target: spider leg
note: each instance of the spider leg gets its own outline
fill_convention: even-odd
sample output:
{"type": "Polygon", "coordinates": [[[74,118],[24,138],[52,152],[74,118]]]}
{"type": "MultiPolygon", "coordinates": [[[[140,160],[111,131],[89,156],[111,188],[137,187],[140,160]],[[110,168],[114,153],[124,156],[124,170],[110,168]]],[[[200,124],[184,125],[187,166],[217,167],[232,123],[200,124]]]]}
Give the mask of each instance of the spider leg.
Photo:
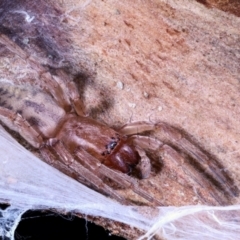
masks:
{"type": "Polygon", "coordinates": [[[76,85],[70,77],[65,73],[61,70],[57,71],[58,75],[52,75],[47,71],[42,66],[38,64],[38,66],[33,60],[31,64],[38,73],[40,73],[40,76],[42,80],[42,87],[48,92],[52,95],[57,102],[64,110],[69,111],[70,111],[72,107],[74,108],[78,115],[83,116],[85,116],[84,111],[84,107],[79,97],[79,94],[76,85]]]}
{"type": "Polygon", "coordinates": [[[44,158],[52,165],[65,173],[70,174],[71,178],[73,175],[73,177],[81,182],[86,181],[87,185],[91,184],[94,188],[106,195],[110,196],[120,202],[126,204],[128,204],[128,202],[111,188],[107,185],[93,172],[85,167],[75,159],[62,143],[61,141],[56,141],[52,147],[49,148],[51,149],[50,153],[49,151],[46,147],[46,146],[40,150],[43,155],[44,158]],[[60,162],[54,163],[55,159],[54,160],[52,153],[51,155],[51,151],[53,151],[56,153],[60,162]]]}
{"type": "Polygon", "coordinates": [[[196,146],[186,138],[178,131],[172,127],[166,125],[166,124],[161,123],[156,126],[160,127],[165,136],[172,142],[173,142],[175,146],[192,158],[194,165],[198,166],[199,170],[194,172],[201,172],[201,180],[207,176],[209,180],[211,180],[213,184],[224,191],[227,196],[232,197],[237,197],[239,194],[239,188],[235,185],[233,180],[230,175],[218,161],[212,156],[208,154],[203,150],[196,146]]]}
{"type": "MultiPolygon", "coordinates": [[[[186,176],[186,172],[183,168],[184,159],[173,149],[168,146],[163,144],[160,140],[145,136],[134,135],[129,138],[133,141],[133,142],[136,147],[137,145],[137,151],[140,148],[142,152],[146,153],[146,151],[150,150],[158,152],[162,152],[164,153],[159,155],[164,155],[164,168],[173,173],[177,173],[176,175],[177,182],[185,187],[190,187],[194,186],[193,181],[190,180],[190,182],[186,180],[184,176],[186,176]]],[[[204,202],[212,202],[213,206],[214,205],[214,201],[208,200],[208,201],[204,198],[200,188],[197,189],[197,191],[195,187],[194,191],[203,201],[204,202]]],[[[142,159],[142,155],[140,154],[140,155],[142,159]]]]}
{"type": "Polygon", "coordinates": [[[143,122],[136,122],[127,124],[123,126],[119,129],[118,130],[119,133],[125,135],[129,135],[138,134],[147,131],[151,131],[155,130],[155,124],[152,124],[147,122],[141,121],[143,122]]]}
{"type": "Polygon", "coordinates": [[[149,178],[151,171],[151,163],[149,158],[146,154],[146,153],[143,149],[136,147],[136,149],[141,159],[137,166],[136,167],[138,171],[140,174],[139,178],[144,179],[149,178]]]}
{"type": "MultiPolygon", "coordinates": [[[[60,79],[64,80],[61,82],[65,84],[66,85],[62,88],[67,90],[69,98],[69,100],[73,106],[73,107],[79,116],[86,116],[85,112],[85,108],[82,102],[79,97],[79,92],[75,83],[72,79],[69,78],[69,77],[64,71],[60,70],[58,72],[60,79]]],[[[57,78],[55,75],[54,78],[57,78]]]]}
{"type": "Polygon", "coordinates": [[[209,195],[221,204],[227,204],[227,203],[215,188],[223,190],[225,194],[225,199],[231,197],[235,197],[239,195],[239,191],[237,187],[227,171],[224,168],[216,159],[197,146],[189,140],[178,130],[164,123],[153,124],[145,122],[137,122],[135,123],[127,124],[120,129],[120,133],[133,136],[130,137],[136,147],[145,150],[150,150],[163,152],[171,161],[175,158],[179,163],[184,162],[182,165],[183,170],[182,171],[193,179],[192,185],[198,183],[198,195],[204,195],[203,192],[209,196],[209,195]],[[158,139],[150,137],[135,135],[146,131],[155,131],[158,139]],[[174,148],[178,149],[192,159],[190,162],[184,161],[182,157],[174,148]],[[167,144],[163,143],[158,138],[160,134],[160,138],[164,135],[164,143],[166,139],[167,144]],[[211,192],[202,190],[205,188],[211,190],[211,192]]]}
{"type": "Polygon", "coordinates": [[[129,138],[129,141],[132,141],[135,146],[145,150],[148,149],[154,151],[160,150],[159,149],[160,147],[164,145],[164,143],[159,140],[158,139],[147,136],[134,135],[129,138]]]}
{"type": "Polygon", "coordinates": [[[239,195],[239,191],[237,187],[234,183],[227,171],[223,166],[221,166],[219,162],[215,161],[215,159],[211,158],[211,159],[197,148],[188,141],[186,139],[182,139],[179,143],[184,150],[194,159],[200,163],[204,173],[207,175],[212,177],[220,186],[224,188],[223,190],[230,196],[232,197],[236,197],[239,195]]]}
{"type": "MultiPolygon", "coordinates": [[[[70,111],[71,109],[71,104],[66,93],[66,91],[64,91],[64,85],[62,81],[58,78],[52,75],[48,72],[45,70],[44,71],[41,75],[40,73],[41,82],[42,86],[40,87],[42,88],[52,95],[55,100],[58,104],[60,106],[66,111],[70,111]]],[[[39,71],[41,74],[40,70],[39,71]]]]}
{"type": "Polygon", "coordinates": [[[147,192],[141,188],[136,180],[125,174],[118,172],[115,171],[102,164],[96,159],[91,155],[83,149],[78,148],[75,152],[75,154],[78,158],[80,162],[97,175],[109,178],[110,179],[114,182],[126,188],[130,188],[131,189],[137,194],[150,202],[154,203],[156,205],[163,205],[163,204],[152,196],[147,192]]]}
{"type": "Polygon", "coordinates": [[[146,154],[146,150],[151,150],[156,151],[160,149],[160,148],[163,144],[162,142],[156,139],[145,136],[135,135],[131,135],[133,136],[130,136],[128,141],[133,143],[141,159],[137,166],[136,165],[137,170],[140,174],[139,178],[140,177],[142,179],[148,178],[150,176],[151,170],[151,162],[149,158],[146,154]]]}
{"type": "Polygon", "coordinates": [[[44,146],[40,148],[40,152],[43,158],[43,161],[57,169],[70,177],[76,179],[77,181],[79,176],[72,170],[68,168],[68,166],[61,162],[57,160],[56,155],[55,157],[53,150],[52,152],[51,148],[45,145],[46,146],[44,146]]]}
{"type": "Polygon", "coordinates": [[[186,165],[184,158],[180,154],[167,144],[163,144],[160,140],[156,139],[146,136],[140,136],[134,135],[130,137],[131,138],[135,146],[141,147],[141,150],[144,152],[148,150],[156,151],[160,152],[163,157],[164,161],[164,167],[169,169],[169,171],[177,173],[177,178],[179,183],[184,186],[188,187],[193,188],[193,190],[203,202],[207,203],[211,203],[213,206],[216,201],[220,204],[226,205],[227,203],[218,192],[214,189],[212,185],[202,174],[195,170],[193,166],[186,165]],[[186,175],[190,177],[186,181],[186,175]],[[197,187],[196,186],[195,182],[199,183],[197,187]],[[204,196],[208,196],[207,198],[204,196]]]}
{"type": "Polygon", "coordinates": [[[28,123],[26,119],[24,119],[21,115],[10,110],[2,107],[0,107],[0,120],[3,122],[10,128],[17,132],[34,147],[39,148],[41,145],[43,141],[43,140],[40,134],[28,123]]]}
{"type": "Polygon", "coordinates": [[[216,205],[216,203],[220,205],[225,205],[229,204],[229,202],[224,194],[223,194],[213,185],[211,181],[207,178],[200,172],[195,169],[193,165],[187,164],[185,158],[183,157],[169,145],[164,145],[161,149],[161,155],[164,161],[164,167],[169,169],[167,170],[172,173],[176,173],[177,182],[184,186],[184,187],[191,188],[201,201],[206,204],[216,205]]]}
{"type": "Polygon", "coordinates": [[[52,151],[51,147],[45,145],[44,147],[40,148],[40,152],[43,158],[43,161],[57,169],[68,176],[89,187],[90,188],[94,186],[88,181],[87,180],[87,179],[83,177],[77,172],[74,170],[70,168],[61,161],[58,160],[55,155],[53,149],[52,151]]]}
{"type": "Polygon", "coordinates": [[[77,89],[76,85],[70,77],[65,73],[61,70],[57,70],[58,75],[52,75],[48,72],[44,72],[41,76],[44,81],[43,80],[44,86],[44,88],[51,94],[61,107],[67,111],[71,111],[72,106],[79,116],[85,116],[85,109],[83,104],[79,97],[78,89],[77,89]]]}

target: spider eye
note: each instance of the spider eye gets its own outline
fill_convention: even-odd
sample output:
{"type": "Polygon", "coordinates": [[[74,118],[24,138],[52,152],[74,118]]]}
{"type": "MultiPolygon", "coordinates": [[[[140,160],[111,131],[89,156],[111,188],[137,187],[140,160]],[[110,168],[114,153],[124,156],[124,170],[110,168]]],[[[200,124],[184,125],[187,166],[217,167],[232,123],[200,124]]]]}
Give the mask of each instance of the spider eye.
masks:
{"type": "Polygon", "coordinates": [[[114,149],[117,144],[117,142],[111,142],[109,145],[109,147],[112,151],[114,149]]]}
{"type": "Polygon", "coordinates": [[[118,142],[119,141],[113,138],[110,142],[111,143],[109,143],[105,146],[106,148],[106,153],[109,154],[112,152],[112,151],[116,146],[118,142]]]}

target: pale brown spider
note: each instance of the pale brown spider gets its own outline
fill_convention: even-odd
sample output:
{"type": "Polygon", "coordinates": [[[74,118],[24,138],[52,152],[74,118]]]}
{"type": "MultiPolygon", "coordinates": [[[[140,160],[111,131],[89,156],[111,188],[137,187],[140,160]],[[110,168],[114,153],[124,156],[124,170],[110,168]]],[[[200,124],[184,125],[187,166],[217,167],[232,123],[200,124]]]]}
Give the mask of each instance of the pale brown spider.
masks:
{"type": "MultiPolygon", "coordinates": [[[[19,133],[29,144],[38,149],[46,162],[79,181],[123,203],[128,203],[125,198],[117,193],[114,189],[106,183],[105,179],[111,179],[110,183],[115,183],[124,187],[132,189],[135,193],[154,204],[161,205],[161,200],[156,198],[140,186],[136,178],[129,176],[136,168],[139,178],[148,178],[151,171],[151,163],[147,152],[168,153],[176,162],[181,158],[178,150],[184,153],[198,165],[198,170],[190,168],[186,172],[198,181],[198,184],[209,189],[209,193],[220,204],[226,204],[215,189],[211,187],[211,183],[217,186],[228,196],[237,196],[239,191],[221,165],[185,137],[176,129],[164,123],[137,122],[125,125],[120,130],[115,130],[84,115],[84,109],[79,97],[78,90],[75,84],[63,70],[57,70],[55,74],[51,74],[33,59],[28,57],[22,50],[18,48],[17,53],[29,62],[33,68],[41,74],[42,89],[35,87],[18,86],[5,80],[0,80],[0,120],[11,129],[19,133]],[[169,143],[163,143],[160,139],[139,134],[151,131],[162,132],[169,138],[169,143]],[[203,173],[199,173],[199,168],[203,173]]],[[[10,40],[7,46],[12,52],[16,51],[10,40]]]]}
{"type": "Polygon", "coordinates": [[[115,183],[125,188],[131,189],[140,196],[154,204],[162,205],[161,199],[157,199],[139,185],[138,179],[129,176],[135,168],[139,178],[148,178],[151,171],[150,155],[153,152],[174,163],[174,170],[186,180],[194,185],[194,190],[200,198],[202,194],[195,185],[205,190],[209,196],[219,204],[229,204],[228,198],[238,196],[238,189],[224,168],[216,159],[192,142],[185,133],[165,123],[140,122],[128,124],[117,130],[111,128],[85,116],[83,104],[80,100],[79,93],[74,81],[62,70],[56,68],[52,74],[32,56],[27,54],[6,37],[0,36],[0,43],[6,45],[7,49],[27,61],[34,70],[39,73],[39,84],[35,87],[16,85],[6,80],[0,80],[0,119],[6,126],[20,134],[31,145],[39,150],[44,160],[61,171],[83,183],[123,203],[128,203],[124,196],[120,195],[110,184],[115,183]],[[167,141],[160,141],[161,137],[144,136],[144,132],[164,133],[167,137],[167,141]],[[184,156],[190,159],[187,166],[180,169],[178,165],[184,165],[184,156]],[[106,183],[105,179],[111,179],[106,183]]]}

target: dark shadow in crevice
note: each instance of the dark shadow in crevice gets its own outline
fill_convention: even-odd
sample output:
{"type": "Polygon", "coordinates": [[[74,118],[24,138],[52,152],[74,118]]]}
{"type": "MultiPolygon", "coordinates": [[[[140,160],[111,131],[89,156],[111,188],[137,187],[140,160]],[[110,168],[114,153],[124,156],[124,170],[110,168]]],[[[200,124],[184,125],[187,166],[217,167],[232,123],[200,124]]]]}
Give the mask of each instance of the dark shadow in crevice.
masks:
{"type": "Polygon", "coordinates": [[[79,218],[71,214],[64,215],[55,213],[50,211],[30,210],[22,215],[22,218],[15,232],[15,240],[27,239],[31,240],[42,239],[48,240],[57,239],[67,239],[71,240],[78,239],[82,239],[95,240],[99,239],[114,240],[124,240],[124,238],[113,235],[102,227],[90,222],[85,219],[79,218]]]}

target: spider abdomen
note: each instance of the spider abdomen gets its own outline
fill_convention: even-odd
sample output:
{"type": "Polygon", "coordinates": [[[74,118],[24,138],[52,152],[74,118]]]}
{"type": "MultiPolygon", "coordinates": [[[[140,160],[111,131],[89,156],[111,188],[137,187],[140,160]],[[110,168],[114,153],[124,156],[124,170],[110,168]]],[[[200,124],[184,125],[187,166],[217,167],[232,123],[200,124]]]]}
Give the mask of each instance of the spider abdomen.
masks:
{"type": "MultiPolygon", "coordinates": [[[[13,111],[21,115],[25,119],[27,120],[30,125],[40,132],[46,137],[52,137],[52,135],[60,121],[66,114],[64,110],[60,107],[58,105],[52,97],[39,89],[34,89],[30,87],[26,88],[8,83],[0,81],[0,106],[13,111]]],[[[2,119],[1,120],[7,125],[9,124],[2,119]]]]}

